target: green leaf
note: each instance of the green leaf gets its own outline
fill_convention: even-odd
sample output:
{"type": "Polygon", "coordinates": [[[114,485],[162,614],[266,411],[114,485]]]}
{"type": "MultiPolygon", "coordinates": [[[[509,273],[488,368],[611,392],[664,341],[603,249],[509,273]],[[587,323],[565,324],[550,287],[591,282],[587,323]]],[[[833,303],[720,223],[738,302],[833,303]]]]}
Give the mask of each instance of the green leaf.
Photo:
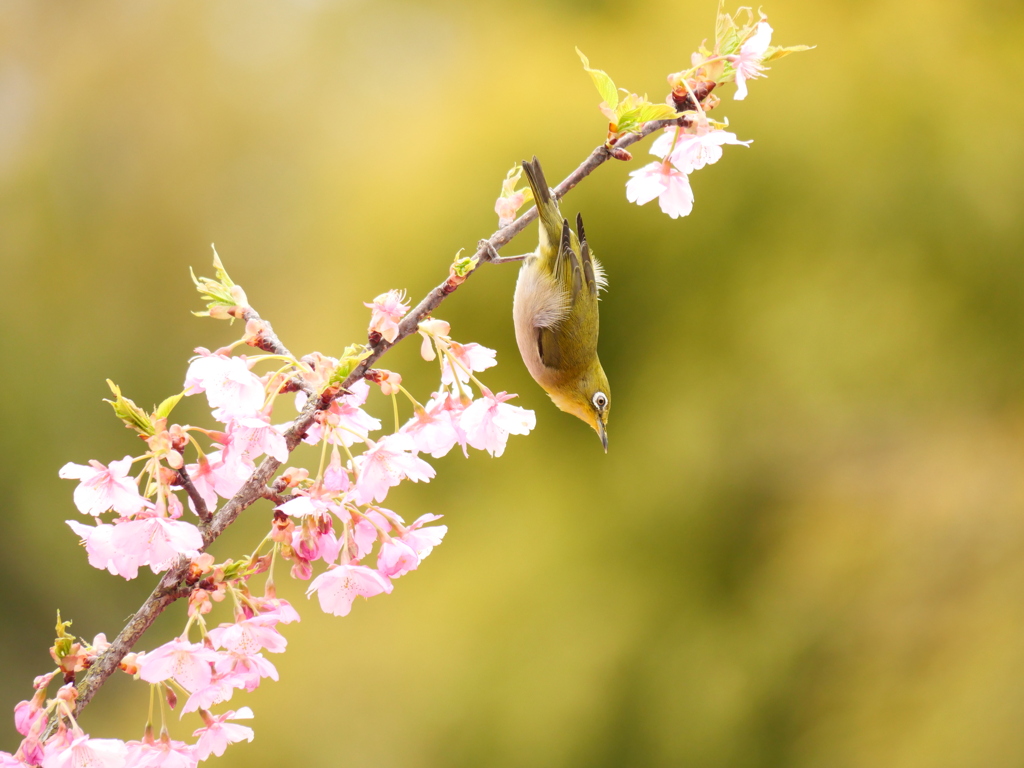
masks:
{"type": "Polygon", "coordinates": [[[664,120],[679,117],[678,111],[672,106],[668,104],[658,104],[647,102],[639,107],[638,121],[642,122],[646,122],[654,120],[664,120]]]}
{"type": "Polygon", "coordinates": [[[718,50],[720,44],[730,30],[735,26],[731,15],[724,12],[724,0],[720,0],[716,17],[715,36],[716,45],[714,49],[718,50]]]}
{"type": "Polygon", "coordinates": [[[173,409],[184,396],[184,392],[166,398],[154,411],[153,416],[157,418],[167,418],[173,409]]]}
{"type": "Polygon", "coordinates": [[[451,269],[452,273],[460,277],[465,277],[474,270],[477,265],[479,260],[477,256],[474,254],[468,257],[461,257],[457,256],[453,262],[451,269]]]}
{"type": "Polygon", "coordinates": [[[217,280],[225,286],[230,288],[235,285],[229,276],[216,250],[215,246],[211,243],[211,247],[213,251],[213,263],[217,280]]]}
{"type": "Polygon", "coordinates": [[[115,397],[114,401],[104,400],[112,405],[116,416],[123,421],[130,427],[135,429],[145,436],[153,436],[156,431],[149,416],[131,400],[124,397],[119,387],[108,379],[107,383],[115,397]]]}
{"type": "Polygon", "coordinates": [[[794,46],[783,47],[779,46],[769,46],[764,57],[761,61],[763,63],[782,58],[792,53],[801,52],[811,50],[817,46],[798,45],[794,46]]]}
{"type": "Polygon", "coordinates": [[[638,131],[642,124],[651,120],[670,119],[680,116],[675,108],[667,104],[658,104],[650,102],[644,97],[634,94],[628,94],[620,103],[616,111],[616,129],[619,134],[638,131]]]}
{"type": "Polygon", "coordinates": [[[57,612],[56,635],[57,639],[68,638],[72,640],[76,639],[75,636],[67,632],[67,628],[73,624],[72,620],[62,621],[59,608],[57,612]]]}
{"type": "Polygon", "coordinates": [[[355,344],[347,346],[330,380],[331,384],[342,384],[357,366],[373,352],[367,346],[360,344],[355,344]]]}
{"type": "Polygon", "coordinates": [[[606,102],[610,108],[615,109],[619,102],[618,92],[614,83],[608,74],[602,70],[594,69],[589,66],[589,60],[577,46],[576,51],[582,62],[585,70],[590,74],[596,87],[604,102],[606,102]]]}
{"type": "Polygon", "coordinates": [[[246,561],[240,561],[236,562],[229,560],[222,565],[224,575],[223,580],[227,582],[234,580],[240,577],[248,567],[249,563],[246,561]]]}
{"type": "Polygon", "coordinates": [[[720,0],[716,22],[715,35],[715,45],[714,52],[719,55],[730,54],[739,48],[740,43],[737,24],[734,16],[724,11],[724,0],[720,0]]]}
{"type": "Polygon", "coordinates": [[[59,610],[57,613],[56,636],[53,651],[59,660],[69,655],[72,649],[72,645],[76,639],[74,635],[67,632],[67,628],[71,626],[72,621],[62,621],[59,610]]]}
{"type": "MultiPolygon", "coordinates": [[[[192,313],[198,316],[210,316],[212,310],[216,307],[226,307],[249,306],[244,290],[233,282],[224,267],[216,250],[212,245],[214,254],[213,261],[215,272],[215,279],[204,277],[196,277],[194,270],[189,269],[197,290],[207,304],[207,311],[192,313]]],[[[224,317],[226,313],[222,311],[217,316],[224,317]]]]}

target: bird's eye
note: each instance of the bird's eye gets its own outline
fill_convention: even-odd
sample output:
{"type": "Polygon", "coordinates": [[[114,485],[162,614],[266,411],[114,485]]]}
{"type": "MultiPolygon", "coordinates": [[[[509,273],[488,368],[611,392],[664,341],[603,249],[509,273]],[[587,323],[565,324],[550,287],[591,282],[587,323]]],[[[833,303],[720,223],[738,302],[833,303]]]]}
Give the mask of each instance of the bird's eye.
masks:
{"type": "Polygon", "coordinates": [[[598,411],[602,411],[608,406],[608,397],[602,392],[596,392],[591,400],[598,411]]]}

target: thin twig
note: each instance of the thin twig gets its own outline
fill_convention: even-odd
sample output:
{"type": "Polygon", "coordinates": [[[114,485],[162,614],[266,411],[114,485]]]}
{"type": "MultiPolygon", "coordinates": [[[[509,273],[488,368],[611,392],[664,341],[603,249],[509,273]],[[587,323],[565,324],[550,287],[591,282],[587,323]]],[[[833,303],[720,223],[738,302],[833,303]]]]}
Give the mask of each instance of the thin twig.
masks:
{"type": "MultiPolygon", "coordinates": [[[[97,691],[117,668],[123,658],[164,609],[189,590],[183,584],[190,562],[189,557],[181,556],[173,567],[165,573],[151,594],[110,645],[96,660],[83,677],[78,686],[77,710],[85,708],[97,691]]],[[[339,389],[329,390],[323,394],[315,394],[299,375],[297,385],[311,395],[302,411],[285,432],[288,451],[294,450],[313,422],[317,412],[328,408],[335,397],[361,379],[367,370],[394,345],[417,331],[418,327],[462,281],[450,277],[428,293],[400,322],[398,336],[391,342],[381,339],[370,347],[370,354],[350,373],[339,389]]],[[[282,464],[268,455],[236,494],[216,512],[202,528],[204,551],[247,508],[266,494],[267,482],[282,464]]],[[[537,217],[536,207],[532,207],[517,219],[482,241],[475,254],[481,264],[490,262],[490,249],[498,250],[509,242],[537,217]]],[[[554,199],[560,199],[613,155],[606,145],[601,145],[553,190],[554,199]]],[[[248,307],[243,317],[247,320],[260,320],[264,327],[259,346],[267,351],[289,357],[293,356],[272,331],[269,323],[248,307]]],[[[624,149],[661,128],[686,122],[686,118],[647,122],[638,133],[631,133],[619,138],[614,144],[615,149],[624,149]]]]}
{"type": "MultiPolygon", "coordinates": [[[[251,307],[245,307],[242,312],[242,317],[246,322],[253,321],[258,321],[261,326],[260,334],[250,343],[254,346],[267,352],[287,358],[295,359],[289,349],[282,343],[269,322],[261,317],[256,310],[251,307]]],[[[300,373],[298,373],[286,383],[293,385],[294,390],[301,390],[312,396],[313,390],[300,373]]]]}
{"type": "Polygon", "coordinates": [[[262,498],[266,499],[274,503],[275,506],[279,506],[290,500],[290,497],[277,492],[268,486],[263,489],[262,498]]]}
{"type": "Polygon", "coordinates": [[[253,321],[257,321],[261,324],[262,328],[258,338],[258,343],[253,345],[265,351],[286,357],[292,357],[291,353],[286,346],[282,343],[273,330],[270,322],[260,317],[256,310],[250,307],[245,307],[242,312],[242,317],[246,322],[253,321]]]}
{"type": "Polygon", "coordinates": [[[192,502],[195,511],[201,522],[205,524],[209,522],[211,515],[204,499],[192,481],[185,468],[183,467],[177,470],[178,478],[178,483],[186,492],[192,502]]]}

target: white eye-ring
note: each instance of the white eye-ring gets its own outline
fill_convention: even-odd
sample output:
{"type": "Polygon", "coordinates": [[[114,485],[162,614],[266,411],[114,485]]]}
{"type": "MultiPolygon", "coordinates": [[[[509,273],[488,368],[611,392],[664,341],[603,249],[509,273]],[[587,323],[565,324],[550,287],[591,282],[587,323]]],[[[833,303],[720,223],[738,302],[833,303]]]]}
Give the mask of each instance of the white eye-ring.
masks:
{"type": "Polygon", "coordinates": [[[598,411],[604,411],[608,404],[608,398],[603,392],[597,391],[591,400],[598,411]]]}

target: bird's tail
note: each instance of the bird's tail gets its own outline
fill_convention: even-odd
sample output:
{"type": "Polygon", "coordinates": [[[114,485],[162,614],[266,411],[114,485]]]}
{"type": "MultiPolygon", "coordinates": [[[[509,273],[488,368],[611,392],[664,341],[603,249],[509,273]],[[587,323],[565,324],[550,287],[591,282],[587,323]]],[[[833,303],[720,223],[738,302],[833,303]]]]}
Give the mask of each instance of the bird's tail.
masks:
{"type": "Polygon", "coordinates": [[[557,249],[561,237],[562,227],[562,219],[557,203],[552,196],[540,164],[535,155],[531,161],[523,161],[522,166],[525,172],[533,194],[540,220],[540,245],[542,249],[553,248],[557,249]]]}

